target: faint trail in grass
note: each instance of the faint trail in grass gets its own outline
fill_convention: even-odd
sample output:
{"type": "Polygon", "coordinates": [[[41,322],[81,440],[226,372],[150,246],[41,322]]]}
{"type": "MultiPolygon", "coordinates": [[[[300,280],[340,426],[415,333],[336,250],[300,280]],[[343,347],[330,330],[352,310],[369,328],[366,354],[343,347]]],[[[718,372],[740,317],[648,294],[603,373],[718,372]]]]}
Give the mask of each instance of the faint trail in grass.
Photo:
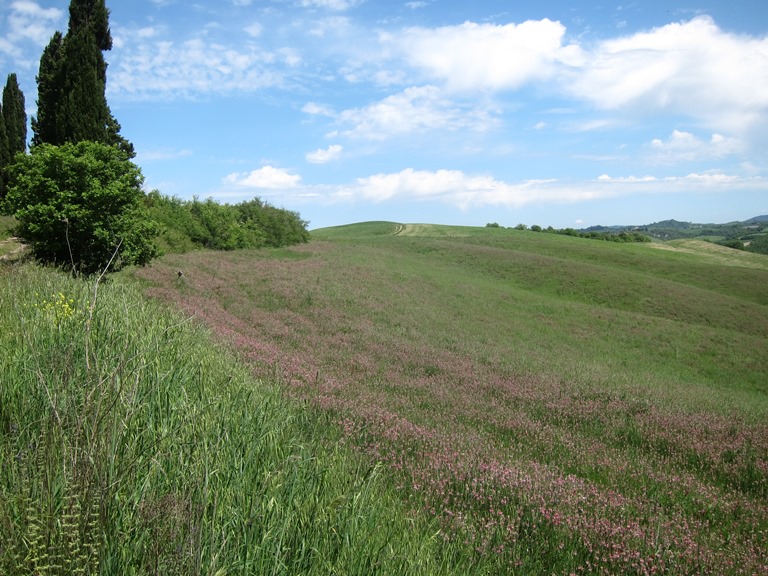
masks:
{"type": "Polygon", "coordinates": [[[7,261],[13,259],[26,249],[26,245],[20,243],[18,239],[14,237],[13,237],[0,241],[0,261],[7,261]]]}

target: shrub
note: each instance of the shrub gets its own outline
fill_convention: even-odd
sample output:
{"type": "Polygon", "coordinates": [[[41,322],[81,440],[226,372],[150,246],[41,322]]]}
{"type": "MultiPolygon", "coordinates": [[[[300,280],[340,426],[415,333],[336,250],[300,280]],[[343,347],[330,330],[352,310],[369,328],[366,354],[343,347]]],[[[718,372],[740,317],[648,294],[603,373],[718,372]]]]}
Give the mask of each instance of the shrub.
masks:
{"type": "Polygon", "coordinates": [[[18,155],[10,170],[10,181],[7,200],[18,222],[15,232],[31,249],[37,259],[87,273],[91,273],[110,266],[114,271],[126,265],[145,265],[159,253],[154,240],[160,230],[149,217],[142,202],[144,194],[141,188],[143,177],[138,167],[130,161],[125,153],[110,145],[86,141],[74,144],[52,145],[44,143],[33,148],[30,155],[18,155]]]}
{"type": "Polygon", "coordinates": [[[768,235],[763,235],[753,238],[746,247],[746,250],[752,252],[762,254],[768,254],[768,235]]]}
{"type": "Polygon", "coordinates": [[[274,207],[256,198],[233,205],[218,203],[211,198],[201,201],[196,197],[190,201],[164,196],[155,190],[146,195],[145,202],[153,218],[161,225],[162,231],[159,239],[164,248],[171,252],[185,252],[199,248],[224,250],[251,249],[266,247],[279,247],[308,242],[310,237],[307,227],[308,223],[302,220],[298,213],[274,207]]]}

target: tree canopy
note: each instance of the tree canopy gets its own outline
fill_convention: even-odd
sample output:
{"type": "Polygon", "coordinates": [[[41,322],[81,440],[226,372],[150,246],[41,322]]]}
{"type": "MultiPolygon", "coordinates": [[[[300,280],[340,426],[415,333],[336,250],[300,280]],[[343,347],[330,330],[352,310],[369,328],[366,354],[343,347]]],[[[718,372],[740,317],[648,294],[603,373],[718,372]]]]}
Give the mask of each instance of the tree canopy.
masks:
{"type": "Polygon", "coordinates": [[[154,240],[160,229],[149,217],[144,204],[143,179],[140,169],[118,147],[96,142],[85,141],[74,144],[68,142],[59,146],[43,144],[33,147],[30,155],[19,155],[11,166],[7,201],[19,223],[15,232],[31,249],[37,259],[87,273],[105,269],[110,262],[112,271],[127,265],[144,265],[159,253],[154,240]]]}
{"type": "Polygon", "coordinates": [[[9,153],[12,159],[17,153],[26,151],[27,143],[27,118],[25,108],[25,98],[18,84],[16,73],[12,73],[8,75],[6,84],[3,90],[2,101],[2,114],[8,139],[9,153]]]}
{"type": "Polygon", "coordinates": [[[66,36],[57,31],[50,40],[41,57],[37,81],[38,86],[37,115],[32,121],[33,145],[74,143],[86,140],[116,145],[133,158],[134,154],[133,145],[120,135],[120,125],[112,115],[106,99],[106,77],[107,65],[102,52],[111,49],[112,41],[109,25],[109,12],[103,0],[72,0],[70,4],[70,18],[66,36]]]}

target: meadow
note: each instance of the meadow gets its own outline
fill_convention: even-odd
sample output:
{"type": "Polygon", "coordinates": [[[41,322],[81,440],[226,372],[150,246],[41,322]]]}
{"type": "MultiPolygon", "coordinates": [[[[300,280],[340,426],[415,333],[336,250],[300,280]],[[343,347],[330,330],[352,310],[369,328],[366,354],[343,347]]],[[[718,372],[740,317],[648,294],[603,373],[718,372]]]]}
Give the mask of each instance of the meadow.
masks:
{"type": "Polygon", "coordinates": [[[345,444],[338,427],[324,414],[286,397],[276,379],[258,380],[198,323],[145,298],[134,283],[104,278],[81,279],[17,260],[0,263],[0,498],[0,575],[93,575],[358,574],[414,574],[491,573],[459,546],[445,546],[435,521],[413,514],[384,479],[384,468],[345,444]]]}
{"type": "Polygon", "coordinates": [[[0,520],[0,574],[765,574],[768,570],[768,267],[766,257],[688,240],[659,244],[618,244],[519,230],[398,224],[378,222],[314,231],[310,243],[289,248],[169,254],[148,267],[82,280],[25,262],[16,255],[0,264],[0,520]]]}
{"type": "Polygon", "coordinates": [[[291,397],[330,417],[342,431],[341,442],[383,469],[384,479],[408,507],[437,522],[445,546],[463,546],[470,561],[512,574],[694,574],[760,574],[768,571],[768,264],[764,257],[690,241],[661,245],[607,243],[519,230],[407,225],[379,222],[314,231],[311,243],[289,249],[172,255],[136,273],[150,296],[171,304],[213,329],[260,378],[280,381],[291,397]]]}

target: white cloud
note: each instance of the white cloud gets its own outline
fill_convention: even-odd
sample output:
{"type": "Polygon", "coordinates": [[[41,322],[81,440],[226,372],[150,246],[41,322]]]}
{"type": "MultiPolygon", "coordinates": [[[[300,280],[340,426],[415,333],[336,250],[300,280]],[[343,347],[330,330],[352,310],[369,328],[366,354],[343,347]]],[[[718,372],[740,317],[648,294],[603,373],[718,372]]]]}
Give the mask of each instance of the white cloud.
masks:
{"type": "Polygon", "coordinates": [[[496,124],[491,115],[492,110],[475,102],[471,104],[465,104],[445,98],[437,87],[431,86],[409,88],[366,107],[346,110],[337,115],[337,120],[344,125],[351,125],[351,128],[343,132],[346,136],[375,140],[382,140],[393,136],[433,130],[460,130],[485,131],[496,124]]]}
{"type": "MultiPolygon", "coordinates": [[[[506,25],[466,23],[457,26],[408,28],[399,32],[380,34],[378,60],[362,64],[378,73],[388,65],[399,71],[386,77],[405,80],[404,69],[411,72],[410,84],[426,81],[442,90],[477,95],[518,89],[526,85],[537,84],[544,90],[580,100],[601,110],[615,111],[615,115],[637,117],[663,112],[683,115],[716,132],[734,134],[764,129],[768,123],[768,37],[752,37],[724,32],[708,16],[699,16],[690,21],[670,24],[652,30],[614,38],[592,45],[566,40],[566,29],[561,23],[546,19],[506,25]]],[[[366,73],[359,61],[352,75],[355,81],[376,77],[373,72],[366,73]]]]}
{"type": "Polygon", "coordinates": [[[349,18],[345,16],[330,16],[324,18],[316,19],[311,22],[311,26],[307,31],[309,35],[321,38],[328,36],[335,36],[349,31],[352,26],[349,18]]]}
{"type": "Polygon", "coordinates": [[[695,118],[707,127],[728,132],[743,132],[759,120],[765,123],[768,106],[768,38],[757,39],[727,33],[720,30],[710,17],[700,16],[688,22],[671,24],[645,32],[602,42],[577,69],[564,76],[567,91],[604,109],[621,109],[647,113],[662,111],[682,114],[695,118]]]}
{"type": "Polygon", "coordinates": [[[334,111],[330,107],[318,104],[314,102],[309,102],[302,107],[302,111],[307,114],[313,115],[317,115],[333,117],[335,115],[334,111]]]}
{"type": "Polygon", "coordinates": [[[277,53],[284,64],[291,68],[297,67],[301,64],[303,60],[301,55],[298,50],[288,47],[277,49],[277,53]]]}
{"type": "Polygon", "coordinates": [[[151,150],[144,152],[139,152],[137,156],[139,161],[149,161],[168,160],[172,160],[187,157],[192,155],[192,151],[188,149],[183,149],[161,148],[162,149],[151,150]]]}
{"type": "Polygon", "coordinates": [[[330,162],[339,159],[343,150],[342,145],[332,145],[325,149],[319,149],[313,152],[306,154],[306,160],[311,163],[322,164],[330,162]]]}
{"type": "Polygon", "coordinates": [[[641,176],[613,177],[605,174],[592,181],[569,182],[553,179],[530,180],[514,183],[508,183],[486,175],[469,175],[459,170],[418,171],[410,168],[396,173],[382,173],[358,179],[354,185],[338,188],[332,195],[332,199],[338,202],[350,202],[362,199],[378,203],[392,200],[399,201],[437,201],[465,209],[487,206],[519,207],[530,204],[550,204],[571,203],[640,194],[685,193],[726,193],[732,190],[759,190],[768,192],[768,179],[760,177],[743,177],[721,173],[693,173],[683,176],[656,177],[652,176],[641,176]]]}
{"type": "Polygon", "coordinates": [[[280,189],[289,189],[298,187],[301,182],[301,176],[292,174],[285,170],[267,165],[259,169],[246,173],[234,173],[230,174],[224,178],[225,184],[238,187],[273,190],[280,189]]]}
{"type": "Polygon", "coordinates": [[[254,22],[245,28],[245,32],[251,37],[255,38],[261,36],[263,31],[263,27],[259,22],[254,22]]]}
{"type": "Polygon", "coordinates": [[[614,177],[604,174],[596,179],[599,184],[617,192],[628,193],[656,193],[697,192],[739,190],[763,190],[768,191],[768,179],[761,177],[746,177],[714,171],[702,173],[691,173],[684,176],[674,176],[660,177],[648,176],[638,177],[634,176],[614,177]]]}
{"type": "Polygon", "coordinates": [[[563,45],[565,28],[562,24],[545,19],[538,21],[527,21],[520,24],[497,25],[468,22],[461,25],[436,28],[410,28],[397,35],[386,35],[381,37],[388,49],[400,55],[412,67],[422,70],[429,79],[442,81],[449,89],[474,92],[515,89],[530,81],[550,78],[562,64],[581,64],[584,57],[578,45],[563,45]]]}
{"type": "Polygon", "coordinates": [[[14,59],[14,66],[25,68],[35,65],[39,60],[39,52],[32,58],[26,58],[22,45],[29,42],[39,47],[46,46],[57,27],[63,21],[64,11],[56,8],[44,8],[35,2],[28,0],[16,0],[10,4],[10,13],[7,19],[7,28],[5,33],[0,39],[0,54],[5,54],[14,59]]]}
{"type": "Polygon", "coordinates": [[[281,65],[294,66],[297,56],[291,52],[277,53],[263,51],[252,45],[241,46],[233,48],[198,38],[179,43],[165,41],[145,42],[133,44],[117,55],[110,64],[109,73],[108,92],[139,99],[146,98],[172,99],[193,97],[199,94],[249,92],[282,85],[284,81],[281,65]]]}
{"type": "Polygon", "coordinates": [[[377,202],[394,199],[403,200],[438,200],[464,209],[486,205],[503,205],[520,206],[552,195],[554,180],[531,180],[516,184],[509,184],[484,175],[471,176],[457,170],[419,171],[407,169],[397,173],[379,174],[358,180],[355,187],[344,191],[348,194],[377,202]]]}
{"type": "Polygon", "coordinates": [[[699,140],[694,134],[689,132],[674,130],[667,140],[653,139],[650,146],[654,154],[654,159],[659,162],[669,162],[707,160],[722,158],[726,156],[740,153],[743,149],[743,144],[739,139],[727,137],[717,133],[713,134],[708,141],[699,140]]]}
{"type": "Polygon", "coordinates": [[[320,8],[332,11],[345,11],[354,7],[360,4],[363,0],[300,0],[300,6],[307,8],[320,8]]]}

